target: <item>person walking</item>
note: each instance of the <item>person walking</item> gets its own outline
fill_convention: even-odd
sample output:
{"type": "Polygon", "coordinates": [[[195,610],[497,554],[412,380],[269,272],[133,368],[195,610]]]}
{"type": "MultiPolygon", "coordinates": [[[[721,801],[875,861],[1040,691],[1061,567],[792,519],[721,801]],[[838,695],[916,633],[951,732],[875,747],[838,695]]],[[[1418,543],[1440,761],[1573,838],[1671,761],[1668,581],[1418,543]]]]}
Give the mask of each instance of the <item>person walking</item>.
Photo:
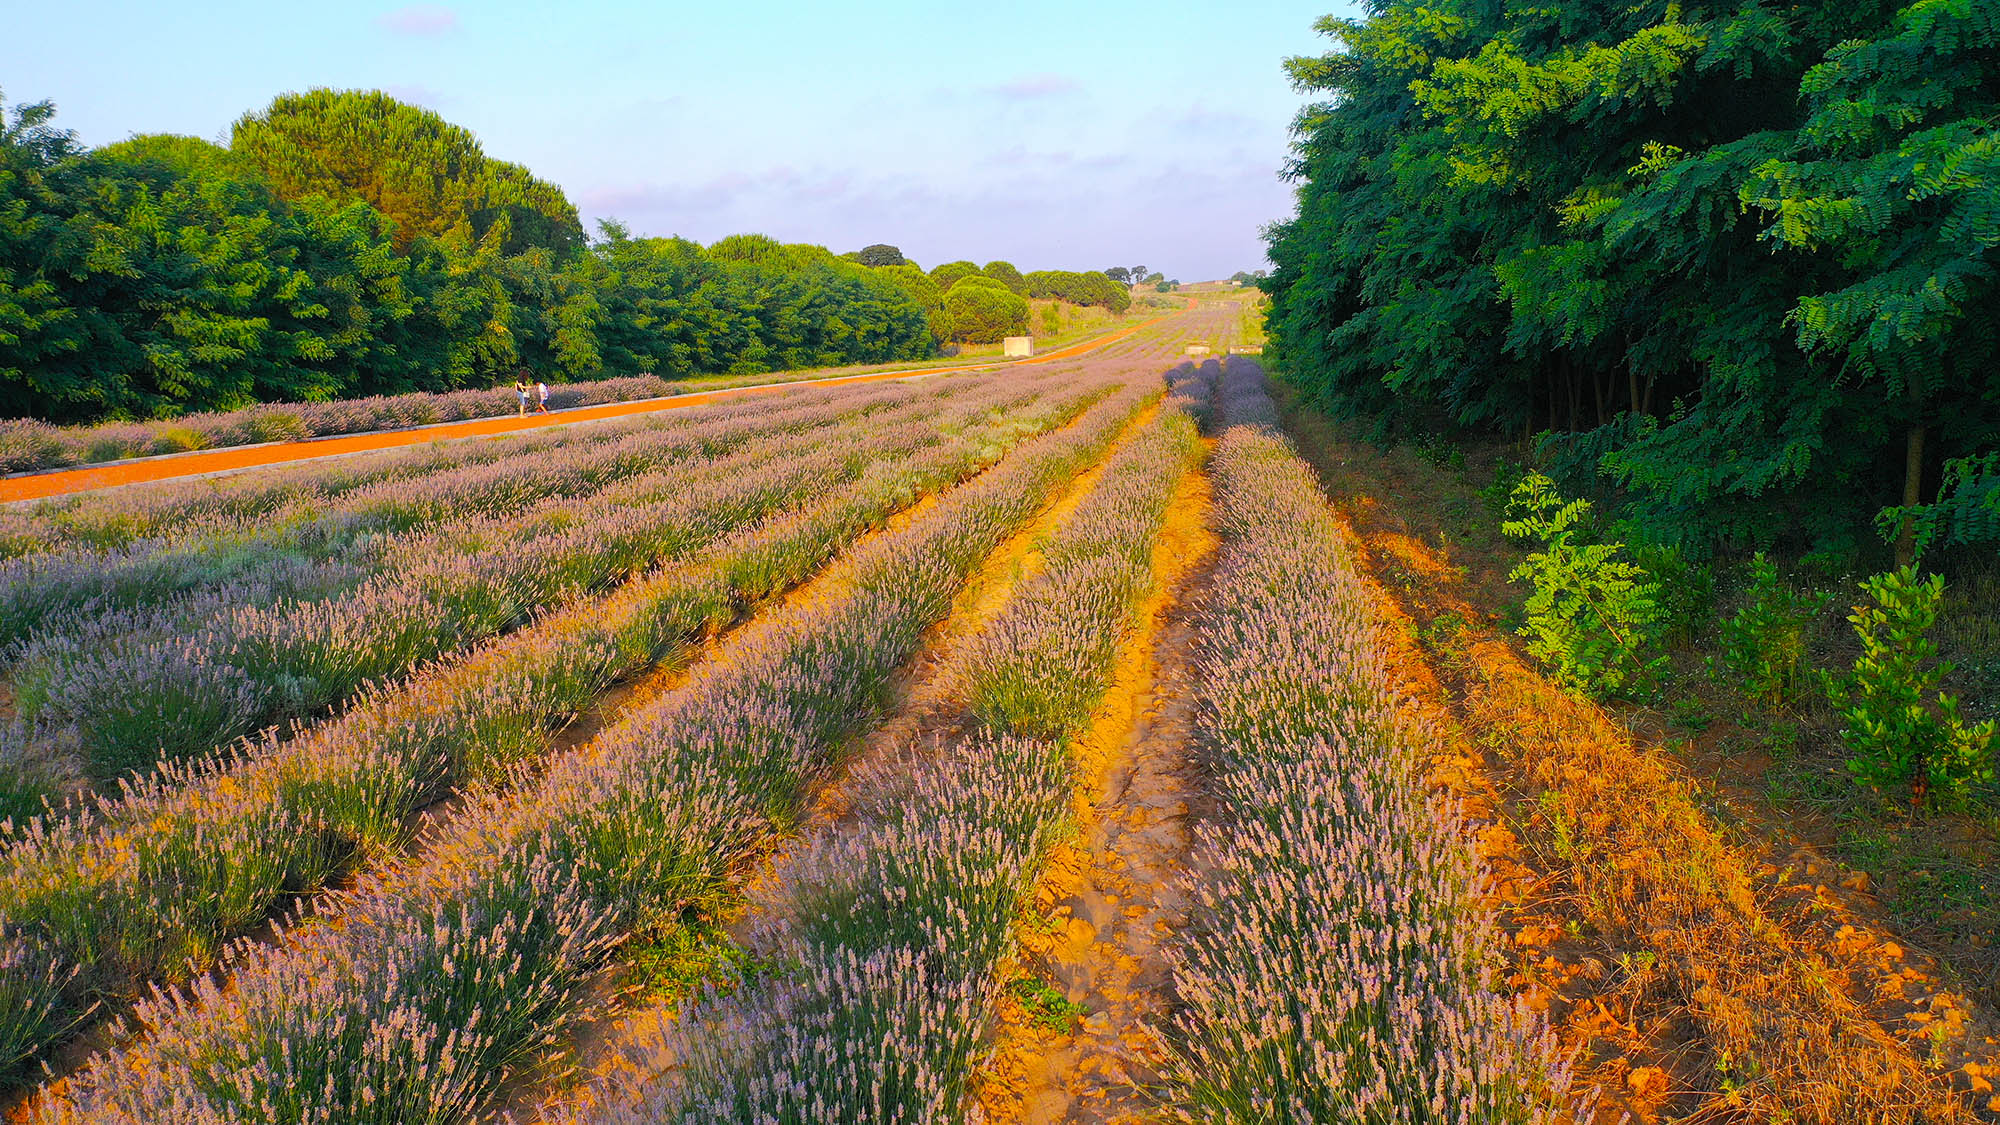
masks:
{"type": "Polygon", "coordinates": [[[539,413],[546,414],[550,413],[548,402],[550,395],[550,389],[544,381],[537,380],[535,387],[537,398],[537,408],[539,413]]]}
{"type": "Polygon", "coordinates": [[[522,368],[518,371],[515,385],[519,406],[518,412],[520,416],[525,416],[528,411],[529,395],[528,377],[529,373],[526,368],[522,368]]]}

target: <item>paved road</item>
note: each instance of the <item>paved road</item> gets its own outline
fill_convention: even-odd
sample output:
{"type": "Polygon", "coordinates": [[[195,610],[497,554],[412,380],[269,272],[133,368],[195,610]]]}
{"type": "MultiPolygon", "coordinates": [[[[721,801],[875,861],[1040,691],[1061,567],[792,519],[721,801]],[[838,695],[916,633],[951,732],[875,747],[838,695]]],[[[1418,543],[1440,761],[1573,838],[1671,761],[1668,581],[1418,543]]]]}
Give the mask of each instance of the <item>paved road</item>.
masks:
{"type": "Polygon", "coordinates": [[[546,415],[502,416],[400,430],[371,432],[246,447],[226,448],[0,478],[0,504],[117,486],[181,478],[461,438],[491,435],[690,407],[778,391],[802,385],[833,386],[950,373],[991,370],[1017,364],[1043,363],[1088,352],[1127,337],[1160,317],[1031,359],[1000,363],[913,370],[909,369],[733,388],[654,399],[580,407],[546,415]]]}

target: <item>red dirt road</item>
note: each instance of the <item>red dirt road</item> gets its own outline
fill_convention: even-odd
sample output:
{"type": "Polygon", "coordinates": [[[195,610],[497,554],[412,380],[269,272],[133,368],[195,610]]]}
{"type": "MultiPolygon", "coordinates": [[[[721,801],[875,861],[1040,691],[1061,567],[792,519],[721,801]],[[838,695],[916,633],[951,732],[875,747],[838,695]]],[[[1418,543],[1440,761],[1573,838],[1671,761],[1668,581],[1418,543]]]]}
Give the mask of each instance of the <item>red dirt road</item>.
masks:
{"type": "Polygon", "coordinates": [[[1004,363],[893,371],[701,392],[666,398],[580,407],[549,415],[501,416],[406,430],[371,432],[249,447],[227,448],[0,479],[0,504],[130,484],[150,482],[447,440],[491,435],[704,405],[734,398],[774,393],[804,384],[828,387],[946,373],[990,370],[1008,365],[1043,363],[1079,355],[1118,341],[1163,318],[1155,317],[1112,333],[1028,359],[1004,363]]]}

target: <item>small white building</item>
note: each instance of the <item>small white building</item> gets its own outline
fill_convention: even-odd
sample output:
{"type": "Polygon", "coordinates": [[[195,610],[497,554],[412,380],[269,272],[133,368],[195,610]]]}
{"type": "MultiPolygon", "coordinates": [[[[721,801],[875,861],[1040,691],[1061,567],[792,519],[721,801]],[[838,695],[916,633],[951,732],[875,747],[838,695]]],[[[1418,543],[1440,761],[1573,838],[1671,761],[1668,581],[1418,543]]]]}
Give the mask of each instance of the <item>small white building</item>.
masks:
{"type": "Polygon", "coordinates": [[[1210,354],[1211,349],[1207,345],[1191,344],[1186,346],[1184,354],[1191,356],[1204,356],[1210,354]]]}
{"type": "Polygon", "coordinates": [[[1033,355],[1033,338],[1029,336],[1010,336],[1004,338],[1002,342],[1002,356],[1007,357],[1028,357],[1033,355]]]}

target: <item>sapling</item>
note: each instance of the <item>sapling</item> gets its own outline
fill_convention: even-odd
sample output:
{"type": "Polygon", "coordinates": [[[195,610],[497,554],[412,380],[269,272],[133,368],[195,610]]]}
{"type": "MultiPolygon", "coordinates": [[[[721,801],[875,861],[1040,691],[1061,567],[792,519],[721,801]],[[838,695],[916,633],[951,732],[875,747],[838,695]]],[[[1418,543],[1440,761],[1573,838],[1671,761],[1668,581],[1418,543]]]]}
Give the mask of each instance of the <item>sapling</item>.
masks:
{"type": "Polygon", "coordinates": [[[1944,587],[1940,574],[1921,579],[1912,565],[1866,579],[1862,588],[1873,604],[1857,605],[1848,617],[1863,648],[1848,675],[1825,677],[1828,694],[1842,721],[1841,735],[1852,754],[1847,767],[1863,783],[1880,788],[1909,783],[1915,808],[1962,808],[1974,785],[1994,778],[1992,745],[1997,725],[1993,720],[1968,725],[1960,718],[1958,697],[1938,689],[1953,665],[1936,662],[1937,646],[1927,635],[1937,618],[1944,587]]]}

